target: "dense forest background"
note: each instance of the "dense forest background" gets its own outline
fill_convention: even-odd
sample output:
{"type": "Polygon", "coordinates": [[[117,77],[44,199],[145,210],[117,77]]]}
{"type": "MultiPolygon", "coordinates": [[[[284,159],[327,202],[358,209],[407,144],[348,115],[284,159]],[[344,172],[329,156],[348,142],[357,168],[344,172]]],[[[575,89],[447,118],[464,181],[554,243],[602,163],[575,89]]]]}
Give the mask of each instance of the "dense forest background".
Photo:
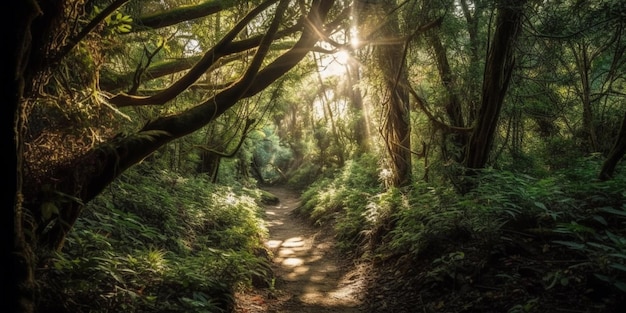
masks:
{"type": "MultiPolygon", "coordinates": [[[[7,30],[10,62],[5,63],[6,134],[10,134],[6,178],[15,182],[5,213],[7,246],[2,281],[11,282],[5,305],[19,312],[223,312],[231,310],[233,291],[248,286],[271,288],[272,275],[267,263],[261,205],[276,200],[260,187],[279,184],[301,192],[303,204],[297,212],[315,224],[332,228],[343,252],[362,262],[371,262],[388,278],[378,282],[402,295],[403,305],[429,312],[553,312],[566,308],[574,312],[617,312],[626,292],[626,168],[622,159],[626,151],[626,2],[618,0],[522,0],[409,0],[405,1],[289,0],[244,1],[232,0],[28,0],[14,5],[7,30]]],[[[372,303],[371,311],[385,311],[372,303]]]]}

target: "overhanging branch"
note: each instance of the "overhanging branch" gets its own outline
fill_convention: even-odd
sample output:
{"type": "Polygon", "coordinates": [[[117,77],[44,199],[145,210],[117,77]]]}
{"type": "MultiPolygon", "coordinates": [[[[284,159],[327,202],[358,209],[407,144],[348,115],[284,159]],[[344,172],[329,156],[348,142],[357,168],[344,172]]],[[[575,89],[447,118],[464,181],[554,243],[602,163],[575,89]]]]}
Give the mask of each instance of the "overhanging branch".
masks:
{"type": "MultiPolygon", "coordinates": [[[[241,86],[236,84],[220,92],[204,103],[174,115],[162,117],[147,124],[137,133],[131,136],[114,139],[108,146],[110,148],[98,150],[92,158],[97,158],[93,161],[89,160],[90,164],[98,164],[97,171],[84,189],[81,199],[87,203],[124,171],[172,140],[182,137],[195,131],[206,125],[237,103],[239,99],[254,96],[299,63],[317,42],[314,30],[310,27],[305,27],[298,42],[290,49],[256,74],[248,87],[242,90],[241,86]]],[[[308,18],[316,22],[318,27],[326,17],[335,0],[313,0],[308,18]]]]}
{"type": "Polygon", "coordinates": [[[117,107],[147,105],[161,105],[173,99],[185,90],[200,78],[217,60],[226,55],[225,49],[236,37],[255,17],[277,1],[278,0],[269,0],[256,7],[252,10],[212,48],[203,55],[202,59],[189,70],[184,76],[169,87],[162,91],[154,95],[146,97],[134,96],[122,93],[115,96],[108,101],[117,107]]]}
{"type": "Polygon", "coordinates": [[[156,29],[174,25],[183,22],[208,16],[222,11],[235,6],[239,2],[232,0],[210,0],[196,5],[180,6],[170,10],[140,17],[134,19],[131,32],[136,32],[145,31],[151,29],[156,29]]]}

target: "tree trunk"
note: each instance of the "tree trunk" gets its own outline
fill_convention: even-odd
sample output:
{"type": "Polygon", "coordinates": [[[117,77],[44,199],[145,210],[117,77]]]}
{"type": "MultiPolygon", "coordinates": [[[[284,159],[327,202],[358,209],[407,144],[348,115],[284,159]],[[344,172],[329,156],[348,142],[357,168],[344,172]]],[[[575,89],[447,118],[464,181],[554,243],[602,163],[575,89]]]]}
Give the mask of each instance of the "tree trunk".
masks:
{"type": "Polygon", "coordinates": [[[217,177],[221,158],[218,154],[210,151],[202,151],[200,158],[201,159],[199,171],[201,173],[206,173],[207,176],[210,177],[212,182],[214,183],[217,181],[217,177]]]}
{"type": "MultiPolygon", "coordinates": [[[[446,50],[441,41],[441,39],[435,31],[430,31],[427,37],[434,51],[438,69],[441,80],[447,95],[447,100],[445,106],[445,110],[451,126],[464,128],[465,125],[461,103],[453,73],[448,61],[446,50]]],[[[452,136],[452,142],[457,151],[453,151],[453,158],[458,162],[462,162],[463,155],[459,153],[454,152],[461,151],[466,144],[468,135],[464,132],[455,132],[451,134],[444,134],[444,136],[452,136]]],[[[444,140],[442,149],[445,157],[449,154],[446,145],[446,141],[444,140]]]]}
{"type": "Polygon", "coordinates": [[[400,31],[397,15],[393,13],[394,6],[388,1],[383,1],[381,10],[384,17],[378,38],[380,38],[380,43],[375,47],[376,59],[383,75],[386,98],[383,102],[385,112],[385,120],[382,128],[383,136],[389,154],[392,177],[391,181],[392,185],[397,187],[411,184],[411,168],[410,113],[408,83],[408,76],[403,55],[403,47],[401,42],[384,42],[393,38],[398,38],[400,31]]]}
{"type": "Polygon", "coordinates": [[[34,20],[42,15],[41,8],[33,1],[20,1],[13,4],[7,16],[9,28],[4,30],[8,34],[6,43],[8,52],[8,62],[2,62],[3,86],[3,97],[9,110],[3,114],[3,147],[8,150],[4,157],[4,162],[6,169],[2,176],[10,183],[4,194],[9,196],[2,211],[2,221],[8,222],[3,227],[3,258],[4,262],[0,278],[4,287],[4,294],[2,307],[9,312],[31,313],[35,311],[35,280],[34,271],[37,260],[34,251],[34,244],[31,236],[27,238],[26,234],[33,232],[30,216],[25,210],[24,205],[23,185],[24,136],[26,118],[26,104],[23,100],[32,85],[32,78],[38,71],[29,67],[32,47],[33,43],[31,30],[34,20]]]}
{"type": "Polygon", "coordinates": [[[572,51],[575,57],[577,70],[580,77],[580,94],[583,110],[583,128],[588,146],[592,150],[587,152],[595,152],[599,151],[598,137],[596,131],[594,123],[594,115],[591,96],[592,90],[591,82],[589,77],[591,66],[591,62],[589,58],[588,44],[583,39],[582,42],[577,44],[573,44],[572,51]]]}
{"type": "Polygon", "coordinates": [[[471,133],[466,153],[465,166],[470,169],[483,169],[488,160],[504,99],[514,67],[514,49],[521,29],[524,1],[504,0],[499,2],[498,13],[496,21],[496,27],[491,46],[488,53],[482,88],[482,99],[474,129],[471,133]]]}
{"type": "Polygon", "coordinates": [[[604,162],[601,169],[599,176],[599,180],[608,180],[612,178],[616,167],[618,163],[623,157],[626,153],[626,112],[622,120],[622,121],[619,133],[616,139],[615,143],[608,156],[604,162]]]}
{"type": "Polygon", "coordinates": [[[349,58],[347,66],[348,89],[349,88],[348,92],[352,109],[356,115],[355,130],[354,128],[355,138],[358,149],[357,154],[359,155],[364,153],[368,153],[371,149],[370,144],[370,132],[368,124],[367,114],[363,100],[363,96],[359,87],[360,77],[360,72],[359,63],[351,58],[349,58]]]}

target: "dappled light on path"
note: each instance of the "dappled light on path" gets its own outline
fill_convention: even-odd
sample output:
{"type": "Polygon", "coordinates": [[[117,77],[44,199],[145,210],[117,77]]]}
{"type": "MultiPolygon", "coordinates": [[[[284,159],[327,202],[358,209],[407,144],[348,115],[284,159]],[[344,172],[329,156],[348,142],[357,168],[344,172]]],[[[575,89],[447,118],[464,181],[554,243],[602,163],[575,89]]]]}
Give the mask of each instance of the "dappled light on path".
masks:
{"type": "Polygon", "coordinates": [[[280,198],[280,204],[268,206],[266,212],[266,224],[269,230],[269,238],[265,243],[266,247],[272,252],[273,268],[276,276],[275,289],[264,303],[253,308],[240,308],[239,312],[253,313],[260,312],[360,312],[359,308],[360,302],[359,296],[361,288],[356,272],[347,269],[340,255],[335,251],[333,238],[323,230],[314,228],[293,215],[292,211],[299,205],[297,195],[281,189],[271,189],[270,191],[280,198]]]}

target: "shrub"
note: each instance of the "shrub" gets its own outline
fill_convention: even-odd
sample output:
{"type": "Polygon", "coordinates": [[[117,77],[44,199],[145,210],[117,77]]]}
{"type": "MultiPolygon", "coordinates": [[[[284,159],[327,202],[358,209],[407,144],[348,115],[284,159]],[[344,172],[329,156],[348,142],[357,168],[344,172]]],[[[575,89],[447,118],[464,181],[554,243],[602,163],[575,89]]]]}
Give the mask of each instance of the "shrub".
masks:
{"type": "Polygon", "coordinates": [[[364,155],[358,159],[347,162],[345,166],[332,177],[320,179],[314,183],[303,193],[302,200],[303,205],[295,212],[305,216],[318,225],[328,224],[333,226],[338,240],[339,247],[347,251],[355,248],[364,241],[363,231],[368,228],[367,209],[372,197],[381,191],[381,185],[378,179],[376,159],[370,155],[364,155]]]}
{"type": "Polygon", "coordinates": [[[68,236],[64,249],[52,257],[47,268],[43,270],[41,283],[42,307],[51,311],[90,312],[164,311],[171,312],[226,312],[232,305],[232,293],[237,288],[249,285],[253,277],[270,277],[268,260],[256,254],[268,232],[263,225],[261,210],[257,203],[261,198],[261,193],[251,190],[212,185],[203,177],[183,177],[164,171],[151,175],[130,171],[103,194],[88,205],[68,236]]]}

